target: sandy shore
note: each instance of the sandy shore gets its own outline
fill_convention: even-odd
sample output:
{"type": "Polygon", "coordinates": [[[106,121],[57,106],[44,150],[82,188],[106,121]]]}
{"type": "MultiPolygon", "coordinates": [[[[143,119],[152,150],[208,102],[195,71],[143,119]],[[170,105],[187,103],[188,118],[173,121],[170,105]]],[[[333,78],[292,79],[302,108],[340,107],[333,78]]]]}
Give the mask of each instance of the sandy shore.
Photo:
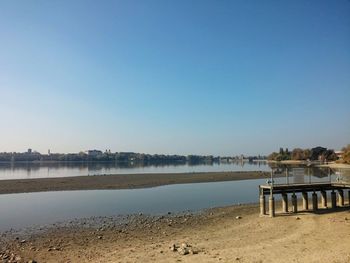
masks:
{"type": "Polygon", "coordinates": [[[350,165],[349,164],[335,163],[327,163],[329,164],[324,164],[317,166],[320,167],[328,167],[334,169],[350,169],[350,165]]]}
{"type": "Polygon", "coordinates": [[[152,187],[156,186],[172,184],[197,183],[200,182],[213,182],[265,178],[269,177],[269,173],[265,172],[208,172],[204,173],[178,173],[156,174],[131,174],[109,175],[87,176],[68,177],[56,178],[25,179],[5,180],[0,180],[0,194],[49,191],[78,190],[112,189],[128,189],[152,187]]]}
{"type": "Polygon", "coordinates": [[[40,234],[32,234],[28,236],[1,236],[0,243],[0,255],[8,259],[17,257],[18,262],[27,262],[32,259],[39,263],[44,262],[177,262],[332,262],[350,262],[350,210],[333,213],[316,214],[308,213],[299,213],[297,219],[296,215],[289,214],[272,218],[258,216],[258,207],[254,205],[241,206],[212,209],[198,215],[189,214],[152,217],[140,215],[129,218],[128,224],[114,225],[112,219],[102,220],[98,227],[85,226],[83,223],[74,227],[57,227],[40,234]],[[185,249],[178,248],[183,242],[187,244],[185,249]],[[185,250],[190,254],[184,255],[185,250]]]}
{"type": "Polygon", "coordinates": [[[272,160],[268,160],[267,163],[274,164],[292,164],[305,165],[309,163],[310,162],[308,162],[304,160],[288,160],[278,161],[272,160]]]}
{"type": "Polygon", "coordinates": [[[292,164],[299,165],[309,165],[309,164],[313,165],[317,167],[328,167],[334,169],[350,169],[350,165],[348,164],[332,162],[330,162],[326,164],[321,164],[318,162],[317,161],[313,162],[309,162],[302,160],[286,160],[282,161],[268,160],[267,163],[274,164],[283,164],[294,165],[292,164]]]}

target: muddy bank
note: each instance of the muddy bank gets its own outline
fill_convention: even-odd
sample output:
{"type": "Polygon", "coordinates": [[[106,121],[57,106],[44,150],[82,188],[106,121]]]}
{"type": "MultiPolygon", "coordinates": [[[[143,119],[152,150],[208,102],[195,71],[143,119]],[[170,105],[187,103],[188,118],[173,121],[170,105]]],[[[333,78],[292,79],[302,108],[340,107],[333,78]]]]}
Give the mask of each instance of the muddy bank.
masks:
{"type": "Polygon", "coordinates": [[[130,174],[108,175],[84,176],[57,178],[20,179],[8,180],[0,180],[0,194],[20,193],[31,192],[53,191],[76,190],[118,189],[128,189],[154,187],[163,185],[191,183],[228,181],[254,179],[269,178],[269,172],[209,172],[207,173],[179,173],[157,174],[130,174]]]}

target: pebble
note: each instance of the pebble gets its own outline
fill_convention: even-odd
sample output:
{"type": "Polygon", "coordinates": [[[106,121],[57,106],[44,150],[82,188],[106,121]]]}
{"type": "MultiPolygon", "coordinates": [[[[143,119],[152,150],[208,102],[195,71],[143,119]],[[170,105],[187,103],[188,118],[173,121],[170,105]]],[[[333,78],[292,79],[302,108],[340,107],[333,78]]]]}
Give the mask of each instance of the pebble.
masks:
{"type": "Polygon", "coordinates": [[[178,251],[180,255],[185,255],[189,254],[189,251],[187,247],[181,247],[176,250],[178,251]]]}
{"type": "Polygon", "coordinates": [[[177,249],[176,245],[174,244],[173,243],[170,247],[171,252],[172,251],[176,251],[177,249]]]}
{"type": "Polygon", "coordinates": [[[182,248],[191,247],[191,246],[186,243],[182,243],[181,246],[182,248]]]}
{"type": "Polygon", "coordinates": [[[238,220],[239,219],[243,219],[241,218],[243,217],[239,216],[234,217],[238,220]]]}
{"type": "Polygon", "coordinates": [[[191,248],[190,250],[189,248],[189,253],[193,255],[196,254],[198,254],[198,251],[191,248]]]}
{"type": "Polygon", "coordinates": [[[198,250],[195,249],[190,245],[186,243],[183,243],[179,246],[175,245],[177,244],[173,244],[170,246],[170,250],[174,252],[177,252],[181,255],[186,255],[190,254],[195,255],[193,254],[198,254],[198,250]]]}

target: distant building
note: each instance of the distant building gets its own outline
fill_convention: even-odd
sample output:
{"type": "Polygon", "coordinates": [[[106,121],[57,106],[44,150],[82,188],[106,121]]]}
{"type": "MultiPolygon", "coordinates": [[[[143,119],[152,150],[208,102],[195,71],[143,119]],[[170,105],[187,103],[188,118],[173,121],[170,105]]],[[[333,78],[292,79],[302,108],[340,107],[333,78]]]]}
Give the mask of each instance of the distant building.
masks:
{"type": "Polygon", "coordinates": [[[344,151],[335,151],[336,156],[337,154],[338,159],[342,159],[343,157],[344,151]]]}
{"type": "Polygon", "coordinates": [[[29,154],[33,153],[32,152],[32,149],[30,147],[27,152],[29,154]]]}
{"type": "Polygon", "coordinates": [[[95,156],[102,155],[102,151],[98,150],[89,150],[85,152],[90,156],[95,156]]]}

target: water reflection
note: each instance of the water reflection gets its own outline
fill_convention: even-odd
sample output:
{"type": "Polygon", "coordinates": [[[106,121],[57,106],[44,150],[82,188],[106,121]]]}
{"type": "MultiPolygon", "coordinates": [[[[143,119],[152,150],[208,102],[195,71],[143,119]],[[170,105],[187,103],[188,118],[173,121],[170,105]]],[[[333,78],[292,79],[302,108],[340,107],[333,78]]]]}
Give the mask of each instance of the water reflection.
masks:
{"type": "Polygon", "coordinates": [[[104,162],[85,162],[37,163],[0,163],[0,179],[22,179],[39,178],[62,177],[88,175],[119,174],[157,173],[180,173],[203,172],[237,171],[269,171],[270,169],[268,165],[264,162],[254,162],[239,161],[235,162],[219,163],[187,164],[157,165],[145,165],[138,163],[126,163],[104,162]]]}
{"type": "Polygon", "coordinates": [[[31,193],[0,195],[0,211],[6,211],[6,213],[1,213],[0,228],[0,232],[12,228],[18,228],[35,225],[50,224],[60,221],[65,221],[77,218],[86,218],[96,216],[104,216],[123,215],[135,213],[154,214],[164,214],[168,212],[197,211],[207,208],[213,207],[230,205],[240,203],[249,203],[256,202],[258,195],[257,186],[265,181],[262,179],[258,180],[251,180],[224,182],[171,185],[144,189],[122,190],[99,190],[77,191],[51,192],[31,193]]]}
{"type": "Polygon", "coordinates": [[[80,162],[34,163],[0,163],[0,179],[19,179],[63,177],[91,175],[120,174],[162,173],[181,173],[204,172],[253,171],[274,171],[275,183],[302,183],[323,182],[341,180],[350,181],[350,169],[332,169],[323,167],[300,165],[293,165],[268,164],[265,162],[231,161],[229,162],[193,164],[152,165],[145,165],[138,163],[93,162],[80,162]]]}

